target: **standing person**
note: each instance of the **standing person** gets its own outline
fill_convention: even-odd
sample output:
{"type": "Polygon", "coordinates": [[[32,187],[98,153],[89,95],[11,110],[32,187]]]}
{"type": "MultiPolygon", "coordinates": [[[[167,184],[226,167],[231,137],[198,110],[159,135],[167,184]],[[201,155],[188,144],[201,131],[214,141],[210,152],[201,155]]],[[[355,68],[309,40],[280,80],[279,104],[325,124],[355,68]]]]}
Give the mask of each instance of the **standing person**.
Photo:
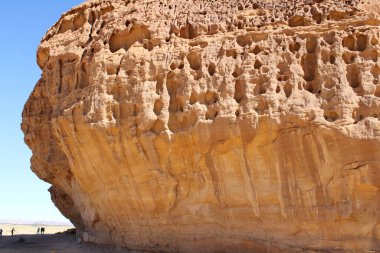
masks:
{"type": "Polygon", "coordinates": [[[12,238],[14,236],[15,228],[12,228],[11,232],[12,238]]]}
{"type": "Polygon", "coordinates": [[[40,227],[38,227],[37,230],[37,234],[41,233],[40,232],[40,227]]]}
{"type": "Polygon", "coordinates": [[[3,231],[0,227],[0,238],[1,240],[2,236],[3,231]]]}
{"type": "Polygon", "coordinates": [[[41,227],[41,234],[44,234],[45,230],[45,227],[41,227]]]}

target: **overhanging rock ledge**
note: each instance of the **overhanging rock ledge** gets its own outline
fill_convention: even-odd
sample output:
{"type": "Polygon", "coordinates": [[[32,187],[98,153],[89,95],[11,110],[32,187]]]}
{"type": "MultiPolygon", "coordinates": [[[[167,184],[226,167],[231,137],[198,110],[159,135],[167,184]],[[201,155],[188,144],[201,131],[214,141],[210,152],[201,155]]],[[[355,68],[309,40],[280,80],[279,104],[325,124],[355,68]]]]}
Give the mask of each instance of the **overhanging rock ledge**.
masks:
{"type": "Polygon", "coordinates": [[[86,2],[65,13],[43,38],[38,49],[37,62],[43,72],[24,108],[22,126],[26,143],[33,150],[32,170],[43,180],[52,184],[51,196],[58,209],[75,224],[84,240],[103,244],[112,244],[137,250],[173,252],[311,252],[323,250],[329,252],[380,252],[380,88],[379,79],[380,1],[296,0],[292,1],[250,0],[242,1],[170,0],[102,1],[86,2]]]}

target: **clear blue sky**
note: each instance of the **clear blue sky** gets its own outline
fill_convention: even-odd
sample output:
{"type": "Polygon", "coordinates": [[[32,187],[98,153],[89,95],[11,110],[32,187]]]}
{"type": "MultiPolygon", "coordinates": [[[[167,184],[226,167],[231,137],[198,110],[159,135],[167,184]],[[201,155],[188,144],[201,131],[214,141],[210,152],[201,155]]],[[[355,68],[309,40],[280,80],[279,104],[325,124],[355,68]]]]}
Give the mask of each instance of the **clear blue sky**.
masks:
{"type": "Polygon", "coordinates": [[[29,95],[40,76],[41,72],[36,63],[36,49],[41,39],[46,32],[59,18],[62,13],[79,4],[85,0],[18,0],[16,1],[3,1],[1,5],[3,10],[0,16],[0,51],[0,116],[1,120],[0,127],[0,219],[50,220],[55,221],[67,221],[54,206],[50,199],[50,195],[47,190],[50,185],[38,179],[30,170],[30,161],[31,153],[23,141],[23,135],[20,129],[22,109],[29,95]]]}

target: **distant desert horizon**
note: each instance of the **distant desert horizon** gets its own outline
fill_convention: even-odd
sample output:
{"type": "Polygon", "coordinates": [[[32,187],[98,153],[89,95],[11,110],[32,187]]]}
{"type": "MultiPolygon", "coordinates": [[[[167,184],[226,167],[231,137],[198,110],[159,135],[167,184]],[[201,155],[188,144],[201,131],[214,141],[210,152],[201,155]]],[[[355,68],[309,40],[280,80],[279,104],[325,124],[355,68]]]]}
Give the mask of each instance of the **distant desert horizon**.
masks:
{"type": "Polygon", "coordinates": [[[73,224],[69,221],[63,221],[51,220],[23,219],[0,219],[0,224],[9,224],[28,225],[41,225],[60,226],[73,226],[73,224]]]}
{"type": "Polygon", "coordinates": [[[15,229],[14,234],[15,236],[20,235],[30,235],[37,234],[37,229],[43,227],[45,227],[45,234],[55,234],[61,232],[62,232],[75,227],[72,225],[60,225],[38,224],[17,224],[9,223],[11,224],[0,223],[0,227],[3,231],[3,236],[10,236],[12,228],[14,228],[15,229]]]}

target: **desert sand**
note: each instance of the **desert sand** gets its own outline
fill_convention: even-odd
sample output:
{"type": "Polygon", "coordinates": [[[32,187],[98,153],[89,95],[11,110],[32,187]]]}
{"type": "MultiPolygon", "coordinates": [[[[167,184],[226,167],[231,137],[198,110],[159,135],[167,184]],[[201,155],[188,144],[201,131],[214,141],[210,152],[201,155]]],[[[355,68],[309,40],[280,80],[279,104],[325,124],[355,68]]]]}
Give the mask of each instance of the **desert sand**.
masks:
{"type": "Polygon", "coordinates": [[[38,225],[39,224],[34,225],[30,225],[26,224],[27,225],[21,224],[0,224],[0,228],[3,229],[3,236],[6,236],[11,235],[11,229],[14,228],[15,230],[15,235],[19,235],[21,234],[26,235],[30,235],[37,234],[37,228],[40,227],[45,227],[45,234],[53,234],[65,231],[69,229],[74,228],[73,226],[68,226],[38,225]]]}

